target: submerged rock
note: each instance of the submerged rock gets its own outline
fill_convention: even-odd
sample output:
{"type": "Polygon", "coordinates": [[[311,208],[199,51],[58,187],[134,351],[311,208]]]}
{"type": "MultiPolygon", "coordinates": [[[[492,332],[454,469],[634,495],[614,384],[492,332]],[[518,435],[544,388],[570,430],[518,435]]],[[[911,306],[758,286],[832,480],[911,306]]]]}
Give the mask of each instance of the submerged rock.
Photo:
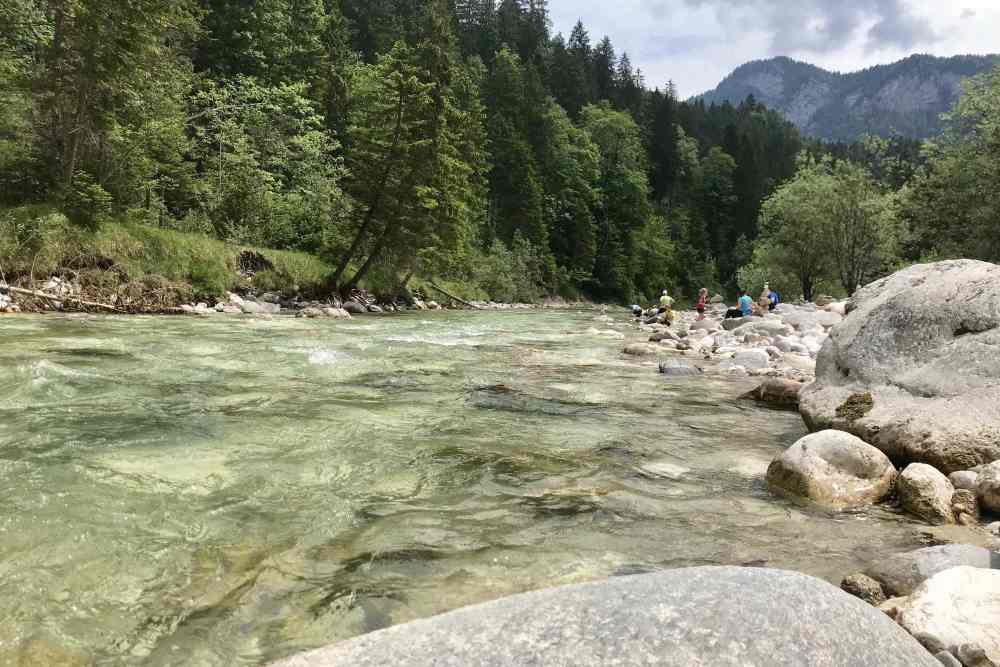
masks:
{"type": "Polygon", "coordinates": [[[826,506],[836,508],[860,507],[878,502],[890,492],[897,476],[895,468],[883,453],[852,435],[838,431],[825,431],[802,438],[771,463],[767,473],[767,481],[772,490],[805,498],[826,506]]]}
{"type": "Polygon", "coordinates": [[[777,378],[769,378],[756,389],[744,394],[741,398],[748,400],[752,400],[774,406],[794,409],[798,407],[799,395],[804,385],[799,382],[777,378]]]}
{"type": "Polygon", "coordinates": [[[925,464],[915,463],[908,466],[899,477],[897,483],[897,490],[902,507],[911,514],[933,524],[941,524],[954,523],[954,515],[951,508],[951,503],[955,490],[948,478],[934,468],[925,464]]]}
{"type": "Polygon", "coordinates": [[[1000,570],[989,570],[962,566],[949,569],[935,575],[922,584],[900,607],[897,620],[901,626],[914,635],[939,644],[954,655],[964,652],[971,655],[978,648],[992,661],[1000,665],[1000,574],[1000,570]]]}
{"type": "Polygon", "coordinates": [[[949,473],[1000,459],[1000,354],[996,354],[1000,341],[1000,266],[977,261],[965,260],[913,266],[861,289],[852,300],[849,316],[834,329],[819,355],[816,382],[803,392],[800,410],[812,430],[835,428],[848,431],[872,443],[898,463],[923,462],[949,473]],[[858,393],[872,396],[871,410],[857,417],[837,412],[849,399],[858,393]]]}
{"type": "Polygon", "coordinates": [[[353,667],[439,665],[444,666],[573,665],[578,667],[660,665],[763,665],[785,667],[804,665],[864,665],[868,667],[934,667],[939,664],[915,640],[882,613],[825,582],[801,574],[757,568],[703,567],[627,577],[524,594],[383,630],[277,663],[278,667],[315,667],[321,665],[349,665],[353,667]]]}
{"type": "Polygon", "coordinates": [[[703,374],[704,372],[701,368],[681,362],[666,362],[659,365],[659,372],[668,377],[679,377],[698,376],[703,374]]]}

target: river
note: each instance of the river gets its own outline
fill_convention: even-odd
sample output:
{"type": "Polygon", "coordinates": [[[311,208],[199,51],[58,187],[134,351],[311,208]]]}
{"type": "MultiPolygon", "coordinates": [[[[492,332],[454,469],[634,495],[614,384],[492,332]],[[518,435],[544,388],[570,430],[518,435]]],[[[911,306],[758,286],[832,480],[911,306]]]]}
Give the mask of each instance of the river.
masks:
{"type": "Polygon", "coordinates": [[[806,432],[796,413],[770,411],[735,399],[755,383],[713,375],[665,380],[650,363],[627,359],[594,312],[418,313],[341,322],[293,319],[0,317],[0,664],[39,662],[157,665],[252,665],[394,624],[525,590],[664,568],[710,564],[751,564],[800,570],[835,582],[872,557],[918,546],[916,525],[886,507],[836,514],[771,497],[762,478],[770,460],[806,432]]]}

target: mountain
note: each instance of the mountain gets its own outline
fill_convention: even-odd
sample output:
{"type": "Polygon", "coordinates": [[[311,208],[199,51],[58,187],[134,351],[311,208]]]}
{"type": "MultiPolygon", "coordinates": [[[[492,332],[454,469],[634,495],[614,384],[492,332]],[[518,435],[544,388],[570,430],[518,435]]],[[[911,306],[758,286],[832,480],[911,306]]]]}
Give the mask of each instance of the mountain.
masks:
{"type": "Polygon", "coordinates": [[[921,139],[937,135],[941,129],[940,115],[950,110],[960,95],[962,79],[988,71],[1000,63],[1000,56],[961,56],[943,58],[927,55],[914,55],[895,63],[846,74],[833,72],[785,57],[750,62],[738,68],[715,89],[701,96],[707,104],[739,103],[751,95],[767,106],[781,112],[807,135],[829,140],[854,140],[866,132],[885,136],[896,134],[921,139]]]}

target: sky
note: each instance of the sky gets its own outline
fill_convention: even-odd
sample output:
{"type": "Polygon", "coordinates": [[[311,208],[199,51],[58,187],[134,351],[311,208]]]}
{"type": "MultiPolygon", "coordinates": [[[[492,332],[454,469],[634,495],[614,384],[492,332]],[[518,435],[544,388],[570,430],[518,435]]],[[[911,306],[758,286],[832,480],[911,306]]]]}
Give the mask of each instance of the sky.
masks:
{"type": "Polygon", "coordinates": [[[835,71],[848,72],[879,64],[894,62],[916,52],[943,55],[1000,53],[1000,0],[548,0],[554,30],[567,36],[578,19],[583,19],[594,45],[607,33],[618,52],[627,51],[634,65],[641,67],[648,87],[660,87],[672,79],[683,99],[712,89],[731,71],[747,61],[784,55],[835,71]]]}

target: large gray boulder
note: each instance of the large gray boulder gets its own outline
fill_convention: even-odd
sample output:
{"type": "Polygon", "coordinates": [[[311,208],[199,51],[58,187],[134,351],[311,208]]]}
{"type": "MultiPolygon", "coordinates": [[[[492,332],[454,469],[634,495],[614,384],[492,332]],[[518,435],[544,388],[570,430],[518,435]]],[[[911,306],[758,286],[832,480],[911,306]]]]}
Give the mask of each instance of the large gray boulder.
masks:
{"type": "Polygon", "coordinates": [[[854,436],[840,431],[825,431],[807,436],[798,441],[772,462],[767,472],[767,480],[771,490],[809,499],[822,505],[839,509],[865,506],[878,502],[890,493],[898,472],[883,453],[854,436]]]}
{"type": "Polygon", "coordinates": [[[621,667],[662,665],[679,666],[793,666],[940,667],[916,641],[881,612],[822,581],[797,573],[763,569],[705,567],[670,571],[528,593],[387,629],[278,663],[282,667],[381,667],[434,666],[438,667],[527,666],[621,667]]]}
{"type": "Polygon", "coordinates": [[[850,302],[849,316],[833,329],[818,358],[815,382],[802,393],[800,410],[812,430],[834,428],[851,432],[879,448],[897,463],[923,462],[949,473],[1000,459],[1000,318],[1000,266],[977,261],[963,260],[913,266],[861,289],[850,302]]]}
{"type": "Polygon", "coordinates": [[[1000,570],[989,570],[967,567],[957,567],[942,572],[927,580],[900,606],[897,621],[914,636],[920,636],[922,641],[941,646],[954,655],[971,652],[970,649],[981,649],[994,664],[1000,664],[1000,570]]]}
{"type": "Polygon", "coordinates": [[[985,548],[970,545],[950,544],[919,549],[911,552],[893,555],[870,566],[863,573],[881,584],[887,595],[894,597],[909,595],[926,580],[941,572],[955,567],[964,566],[988,569],[1000,569],[1000,555],[985,548]]]}
{"type": "Polygon", "coordinates": [[[955,489],[951,482],[941,472],[929,465],[920,463],[912,463],[904,470],[897,480],[897,493],[904,510],[932,524],[948,524],[956,522],[951,507],[955,489]]]}

